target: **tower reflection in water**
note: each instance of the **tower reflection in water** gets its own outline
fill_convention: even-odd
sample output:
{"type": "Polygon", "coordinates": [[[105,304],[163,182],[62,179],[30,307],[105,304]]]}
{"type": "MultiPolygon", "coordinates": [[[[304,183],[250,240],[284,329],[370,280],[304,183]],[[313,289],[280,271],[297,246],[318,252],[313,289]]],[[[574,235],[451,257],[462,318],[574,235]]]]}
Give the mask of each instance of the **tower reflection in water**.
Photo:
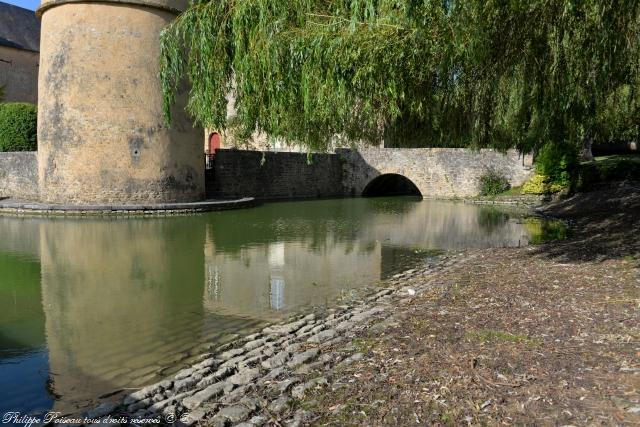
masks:
{"type": "Polygon", "coordinates": [[[282,243],[269,244],[269,257],[268,255],[270,271],[269,273],[270,281],[270,305],[271,309],[279,311],[285,307],[285,281],[284,277],[285,257],[285,244],[281,242],[282,243]]]}

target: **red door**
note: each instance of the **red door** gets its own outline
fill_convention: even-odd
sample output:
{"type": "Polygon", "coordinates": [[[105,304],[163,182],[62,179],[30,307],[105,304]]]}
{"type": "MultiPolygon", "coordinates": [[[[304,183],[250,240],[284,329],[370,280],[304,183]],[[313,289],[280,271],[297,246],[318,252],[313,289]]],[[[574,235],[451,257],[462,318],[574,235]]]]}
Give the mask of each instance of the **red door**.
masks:
{"type": "Polygon", "coordinates": [[[215,154],[216,150],[220,148],[221,140],[219,133],[214,132],[210,135],[209,140],[209,153],[211,154],[215,154]]]}

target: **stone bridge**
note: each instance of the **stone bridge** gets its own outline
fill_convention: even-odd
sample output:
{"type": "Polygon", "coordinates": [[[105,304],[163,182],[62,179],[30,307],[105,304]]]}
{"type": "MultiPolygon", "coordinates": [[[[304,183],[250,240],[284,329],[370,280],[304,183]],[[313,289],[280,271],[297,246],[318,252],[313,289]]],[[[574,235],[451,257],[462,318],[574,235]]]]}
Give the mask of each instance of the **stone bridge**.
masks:
{"type": "Polygon", "coordinates": [[[212,172],[214,178],[207,184],[208,197],[255,197],[265,199],[282,199],[409,194],[421,195],[426,198],[463,198],[477,195],[479,177],[491,168],[506,176],[513,187],[521,185],[532,173],[532,159],[530,155],[523,156],[513,149],[503,153],[493,150],[479,150],[436,148],[366,148],[357,150],[340,149],[334,154],[314,154],[309,165],[306,153],[271,152],[263,153],[254,151],[230,150],[218,150],[212,172]]]}
{"type": "Polygon", "coordinates": [[[478,195],[478,182],[481,175],[492,168],[507,178],[512,186],[519,186],[527,180],[532,172],[532,156],[519,154],[516,150],[510,150],[504,153],[489,149],[478,150],[442,148],[365,148],[357,151],[347,150],[340,150],[338,154],[344,159],[342,182],[347,194],[354,196],[372,196],[382,194],[395,194],[420,193],[423,197],[446,198],[470,197],[478,195]]]}

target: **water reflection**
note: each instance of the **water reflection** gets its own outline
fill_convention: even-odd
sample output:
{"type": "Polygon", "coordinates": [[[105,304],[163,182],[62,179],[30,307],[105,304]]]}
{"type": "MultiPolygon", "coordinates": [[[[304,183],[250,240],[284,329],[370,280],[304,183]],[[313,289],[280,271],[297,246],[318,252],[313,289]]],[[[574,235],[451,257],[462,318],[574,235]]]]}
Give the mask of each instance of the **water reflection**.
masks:
{"type": "Polygon", "coordinates": [[[169,375],[192,357],[229,338],[229,334],[246,331],[305,306],[329,304],[343,292],[384,279],[408,265],[434,256],[434,250],[523,245],[532,238],[532,226],[524,226],[515,214],[471,205],[397,199],[333,200],[270,204],[255,209],[176,218],[68,218],[0,218],[0,411],[15,410],[28,411],[54,409],[67,413],[92,404],[96,396],[120,389],[142,385],[169,375]],[[20,377],[21,387],[14,386],[20,377]]]}
{"type": "MultiPolygon", "coordinates": [[[[201,330],[204,266],[203,255],[204,235],[197,227],[183,227],[181,221],[152,220],[143,220],[57,220],[40,222],[40,245],[42,298],[46,319],[46,330],[51,370],[56,373],[55,388],[58,394],[90,397],[94,391],[105,392],[127,385],[132,379],[137,385],[151,379],[161,366],[156,363],[164,357],[171,357],[185,345],[196,341],[201,330]],[[189,327],[173,326],[187,323],[189,327]]],[[[64,411],[71,408],[55,408],[64,411]]]]}
{"type": "Polygon", "coordinates": [[[54,398],[48,391],[49,367],[46,349],[45,328],[45,317],[41,301],[40,282],[40,263],[29,256],[0,252],[0,414],[19,406],[27,411],[50,406],[54,398]],[[25,396],[30,396],[30,400],[25,400],[25,396]]]}

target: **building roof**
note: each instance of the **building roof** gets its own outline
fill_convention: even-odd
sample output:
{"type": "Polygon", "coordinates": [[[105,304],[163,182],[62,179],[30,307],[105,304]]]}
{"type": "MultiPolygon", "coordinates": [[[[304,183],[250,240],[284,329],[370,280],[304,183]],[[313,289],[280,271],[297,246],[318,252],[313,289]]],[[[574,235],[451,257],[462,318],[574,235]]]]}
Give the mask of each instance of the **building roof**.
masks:
{"type": "Polygon", "coordinates": [[[9,4],[0,2],[0,45],[26,50],[38,52],[40,43],[40,22],[33,11],[9,4]]]}

